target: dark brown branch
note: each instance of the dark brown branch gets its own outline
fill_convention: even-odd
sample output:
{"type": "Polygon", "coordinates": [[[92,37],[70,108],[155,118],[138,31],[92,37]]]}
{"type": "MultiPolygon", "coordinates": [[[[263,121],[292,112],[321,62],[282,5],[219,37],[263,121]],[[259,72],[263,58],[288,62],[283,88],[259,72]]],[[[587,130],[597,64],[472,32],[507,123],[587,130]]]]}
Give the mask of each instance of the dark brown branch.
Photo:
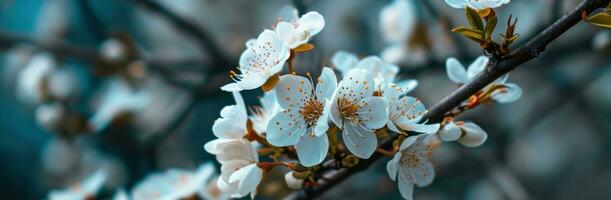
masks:
{"type": "MultiPolygon", "coordinates": [[[[539,56],[540,53],[544,51],[547,45],[578,23],[582,20],[581,15],[582,12],[590,13],[599,8],[606,6],[611,0],[585,0],[578,5],[576,9],[565,15],[529,41],[523,46],[504,58],[492,58],[485,71],[479,74],[470,82],[464,85],[431,108],[424,118],[434,121],[438,121],[444,116],[446,112],[450,111],[472,95],[503,75],[524,63],[539,56]]],[[[385,156],[375,153],[370,159],[362,160],[359,164],[352,168],[338,170],[327,182],[322,182],[319,186],[304,189],[296,192],[287,198],[290,199],[312,199],[319,196],[352,175],[366,169],[378,160],[385,156]]],[[[380,146],[383,148],[389,148],[397,137],[396,135],[390,140],[383,141],[380,146]]]]}
{"type": "Polygon", "coordinates": [[[178,30],[198,41],[199,45],[210,54],[213,60],[214,65],[212,69],[223,69],[229,67],[231,67],[233,62],[231,60],[223,51],[213,40],[211,36],[203,29],[199,26],[192,22],[188,20],[183,18],[160,4],[155,1],[149,0],[130,0],[139,5],[140,5],[144,8],[161,15],[171,22],[175,27],[178,30]]]}

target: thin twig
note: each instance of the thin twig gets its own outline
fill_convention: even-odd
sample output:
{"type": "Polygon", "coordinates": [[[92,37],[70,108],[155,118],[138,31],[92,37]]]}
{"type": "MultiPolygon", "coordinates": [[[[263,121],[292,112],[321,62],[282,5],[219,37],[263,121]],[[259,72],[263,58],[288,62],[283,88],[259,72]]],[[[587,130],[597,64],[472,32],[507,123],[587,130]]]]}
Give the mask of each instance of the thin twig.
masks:
{"type": "Polygon", "coordinates": [[[211,36],[204,29],[192,22],[187,19],[183,18],[162,5],[155,1],[149,0],[130,0],[138,5],[139,5],[148,10],[159,14],[164,17],[172,23],[176,28],[178,30],[198,41],[199,45],[210,54],[213,59],[214,66],[212,66],[211,72],[215,73],[215,70],[223,70],[226,68],[231,67],[233,62],[213,40],[211,36]]]}
{"type": "MultiPolygon", "coordinates": [[[[504,58],[492,58],[485,70],[479,74],[470,82],[464,85],[431,108],[424,118],[436,122],[442,119],[445,113],[453,109],[469,97],[497,79],[520,65],[539,56],[540,53],[544,51],[547,45],[581,21],[581,12],[590,13],[596,9],[606,6],[611,0],[585,0],[579,4],[576,9],[565,15],[536,36],[523,46],[504,58]]],[[[311,199],[316,198],[353,174],[364,170],[384,156],[376,153],[369,159],[360,161],[355,167],[340,170],[327,182],[320,183],[319,186],[297,191],[287,198],[292,199],[311,199]]],[[[380,144],[382,148],[391,146],[394,140],[397,136],[395,134],[391,140],[387,140],[380,144]]]]}

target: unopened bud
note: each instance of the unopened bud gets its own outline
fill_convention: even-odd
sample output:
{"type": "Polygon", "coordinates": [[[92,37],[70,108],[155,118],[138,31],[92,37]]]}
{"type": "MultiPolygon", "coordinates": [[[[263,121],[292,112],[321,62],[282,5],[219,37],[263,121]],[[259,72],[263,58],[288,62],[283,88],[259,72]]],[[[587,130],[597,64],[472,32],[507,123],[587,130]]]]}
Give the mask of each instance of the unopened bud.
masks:
{"type": "Polygon", "coordinates": [[[285,180],[288,187],[292,189],[300,189],[303,185],[304,181],[305,180],[300,178],[302,177],[297,177],[298,174],[292,171],[285,174],[285,180]]]}

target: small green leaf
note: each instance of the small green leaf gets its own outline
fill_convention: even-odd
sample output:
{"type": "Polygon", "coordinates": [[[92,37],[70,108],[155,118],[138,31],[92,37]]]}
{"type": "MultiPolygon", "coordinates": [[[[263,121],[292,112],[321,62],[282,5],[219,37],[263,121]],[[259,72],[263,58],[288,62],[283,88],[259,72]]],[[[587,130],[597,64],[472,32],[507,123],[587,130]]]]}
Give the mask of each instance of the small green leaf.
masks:
{"type": "Polygon", "coordinates": [[[464,35],[466,37],[477,42],[481,43],[485,41],[482,37],[482,33],[481,31],[473,30],[463,26],[452,29],[452,32],[460,33],[464,35]]]}
{"type": "Polygon", "coordinates": [[[467,19],[468,22],[474,30],[482,31],[483,33],[484,29],[484,26],[481,18],[475,9],[468,7],[465,7],[465,15],[467,19]]]}
{"type": "Polygon", "coordinates": [[[609,13],[599,13],[589,17],[586,21],[596,26],[607,28],[611,28],[611,14],[609,13]]]}
{"type": "Polygon", "coordinates": [[[487,20],[485,32],[486,39],[490,39],[496,27],[497,23],[497,17],[492,17],[487,20]]]}

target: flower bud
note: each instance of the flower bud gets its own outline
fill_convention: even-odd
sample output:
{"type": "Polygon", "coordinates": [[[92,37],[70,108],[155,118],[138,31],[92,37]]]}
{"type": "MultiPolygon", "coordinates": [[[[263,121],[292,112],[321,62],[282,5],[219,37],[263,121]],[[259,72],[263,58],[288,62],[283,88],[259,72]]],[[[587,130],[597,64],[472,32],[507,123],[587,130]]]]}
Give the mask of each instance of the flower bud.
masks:
{"type": "Polygon", "coordinates": [[[53,72],[48,79],[49,83],[48,88],[51,95],[56,98],[64,100],[73,98],[77,97],[80,93],[79,83],[78,78],[74,71],[67,69],[62,69],[53,72]]]}
{"type": "Polygon", "coordinates": [[[286,173],[284,177],[288,187],[292,189],[299,189],[303,186],[304,180],[305,179],[300,179],[296,177],[295,176],[293,171],[289,171],[291,172],[286,173]]]}
{"type": "Polygon", "coordinates": [[[461,137],[462,133],[459,127],[453,122],[449,122],[448,124],[444,125],[443,129],[440,131],[439,135],[442,140],[446,142],[456,141],[457,140],[461,137]]]}
{"type": "Polygon", "coordinates": [[[119,40],[115,39],[109,39],[102,43],[100,47],[100,53],[103,58],[109,61],[114,62],[119,62],[124,61],[122,60],[126,58],[127,51],[125,45],[122,44],[119,40]]]}
{"type": "Polygon", "coordinates": [[[460,143],[465,146],[470,147],[476,147],[481,145],[485,142],[487,138],[487,134],[482,128],[475,124],[470,122],[467,122],[463,124],[465,125],[460,126],[460,127],[464,133],[464,135],[457,141],[460,143]]]}

